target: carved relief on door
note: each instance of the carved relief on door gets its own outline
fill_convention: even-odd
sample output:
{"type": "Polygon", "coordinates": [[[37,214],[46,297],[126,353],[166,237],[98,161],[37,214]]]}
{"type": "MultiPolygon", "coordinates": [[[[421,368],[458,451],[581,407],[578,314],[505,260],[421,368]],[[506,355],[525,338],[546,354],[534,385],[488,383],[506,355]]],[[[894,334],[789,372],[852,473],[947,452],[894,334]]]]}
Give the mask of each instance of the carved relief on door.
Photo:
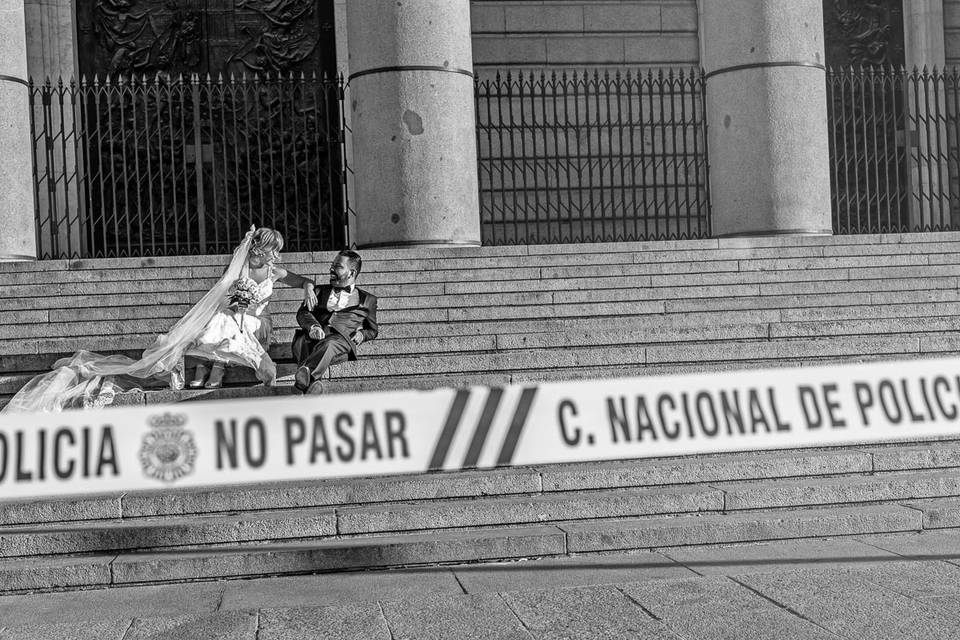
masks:
{"type": "Polygon", "coordinates": [[[906,136],[907,120],[903,79],[900,70],[904,63],[903,0],[824,0],[823,8],[827,75],[828,124],[832,183],[833,225],[834,233],[853,233],[903,230],[909,221],[906,136]]]}
{"type": "Polygon", "coordinates": [[[222,73],[312,72],[333,74],[335,70],[335,50],[332,0],[92,0],[77,3],[80,47],[80,66],[82,74],[150,73],[160,72],[213,74],[222,73]]]}
{"type": "Polygon", "coordinates": [[[825,0],[824,8],[826,62],[829,67],[846,66],[902,66],[905,62],[903,0],[825,0]]]}

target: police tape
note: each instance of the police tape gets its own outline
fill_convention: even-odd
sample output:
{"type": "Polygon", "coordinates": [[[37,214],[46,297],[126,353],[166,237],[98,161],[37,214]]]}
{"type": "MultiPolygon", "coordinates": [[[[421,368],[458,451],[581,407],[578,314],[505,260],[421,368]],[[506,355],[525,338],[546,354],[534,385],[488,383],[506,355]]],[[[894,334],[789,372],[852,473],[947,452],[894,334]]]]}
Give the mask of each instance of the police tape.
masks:
{"type": "Polygon", "coordinates": [[[960,435],[960,358],[550,383],[523,386],[364,393],[351,395],[289,396],[104,409],[53,414],[0,414],[0,500],[152,489],[413,473],[503,466],[596,461],[735,451],[836,445],[960,435]]]}

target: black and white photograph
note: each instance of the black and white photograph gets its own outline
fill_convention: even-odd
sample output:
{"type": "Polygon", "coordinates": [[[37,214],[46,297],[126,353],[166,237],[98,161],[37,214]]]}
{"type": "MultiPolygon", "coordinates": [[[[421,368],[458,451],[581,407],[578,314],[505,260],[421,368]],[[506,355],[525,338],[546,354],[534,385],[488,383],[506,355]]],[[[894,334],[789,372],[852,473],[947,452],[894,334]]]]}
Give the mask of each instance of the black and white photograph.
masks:
{"type": "Polygon", "coordinates": [[[954,640],[960,637],[960,0],[0,0],[0,640],[954,640]]]}

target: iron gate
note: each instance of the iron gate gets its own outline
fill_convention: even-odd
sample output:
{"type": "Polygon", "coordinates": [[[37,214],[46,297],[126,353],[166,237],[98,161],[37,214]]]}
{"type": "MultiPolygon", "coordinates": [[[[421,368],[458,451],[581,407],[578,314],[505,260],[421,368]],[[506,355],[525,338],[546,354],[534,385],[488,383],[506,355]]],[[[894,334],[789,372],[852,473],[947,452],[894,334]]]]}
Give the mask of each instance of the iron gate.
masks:
{"type": "Polygon", "coordinates": [[[344,212],[346,208],[342,79],[285,76],[208,78],[160,75],[120,77],[31,86],[36,191],[38,206],[38,247],[43,258],[83,256],[91,257],[229,253],[251,224],[275,227],[284,234],[289,251],[338,249],[348,243],[344,212]]]}
{"type": "Polygon", "coordinates": [[[481,228],[483,244],[524,244],[590,242],[710,237],[710,215],[703,73],[698,69],[630,73],[512,74],[476,81],[476,99],[481,228]]]}

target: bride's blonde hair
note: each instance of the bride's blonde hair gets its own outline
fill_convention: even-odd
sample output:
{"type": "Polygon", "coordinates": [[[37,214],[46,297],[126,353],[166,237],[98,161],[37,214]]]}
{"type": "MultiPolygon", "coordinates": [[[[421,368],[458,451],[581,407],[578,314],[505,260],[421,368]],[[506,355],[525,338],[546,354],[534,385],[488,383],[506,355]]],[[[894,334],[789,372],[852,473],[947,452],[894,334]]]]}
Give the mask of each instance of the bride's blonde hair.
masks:
{"type": "Polygon", "coordinates": [[[264,255],[272,253],[278,257],[284,243],[281,232],[265,227],[261,227],[256,230],[251,239],[250,252],[256,255],[264,255]]]}

